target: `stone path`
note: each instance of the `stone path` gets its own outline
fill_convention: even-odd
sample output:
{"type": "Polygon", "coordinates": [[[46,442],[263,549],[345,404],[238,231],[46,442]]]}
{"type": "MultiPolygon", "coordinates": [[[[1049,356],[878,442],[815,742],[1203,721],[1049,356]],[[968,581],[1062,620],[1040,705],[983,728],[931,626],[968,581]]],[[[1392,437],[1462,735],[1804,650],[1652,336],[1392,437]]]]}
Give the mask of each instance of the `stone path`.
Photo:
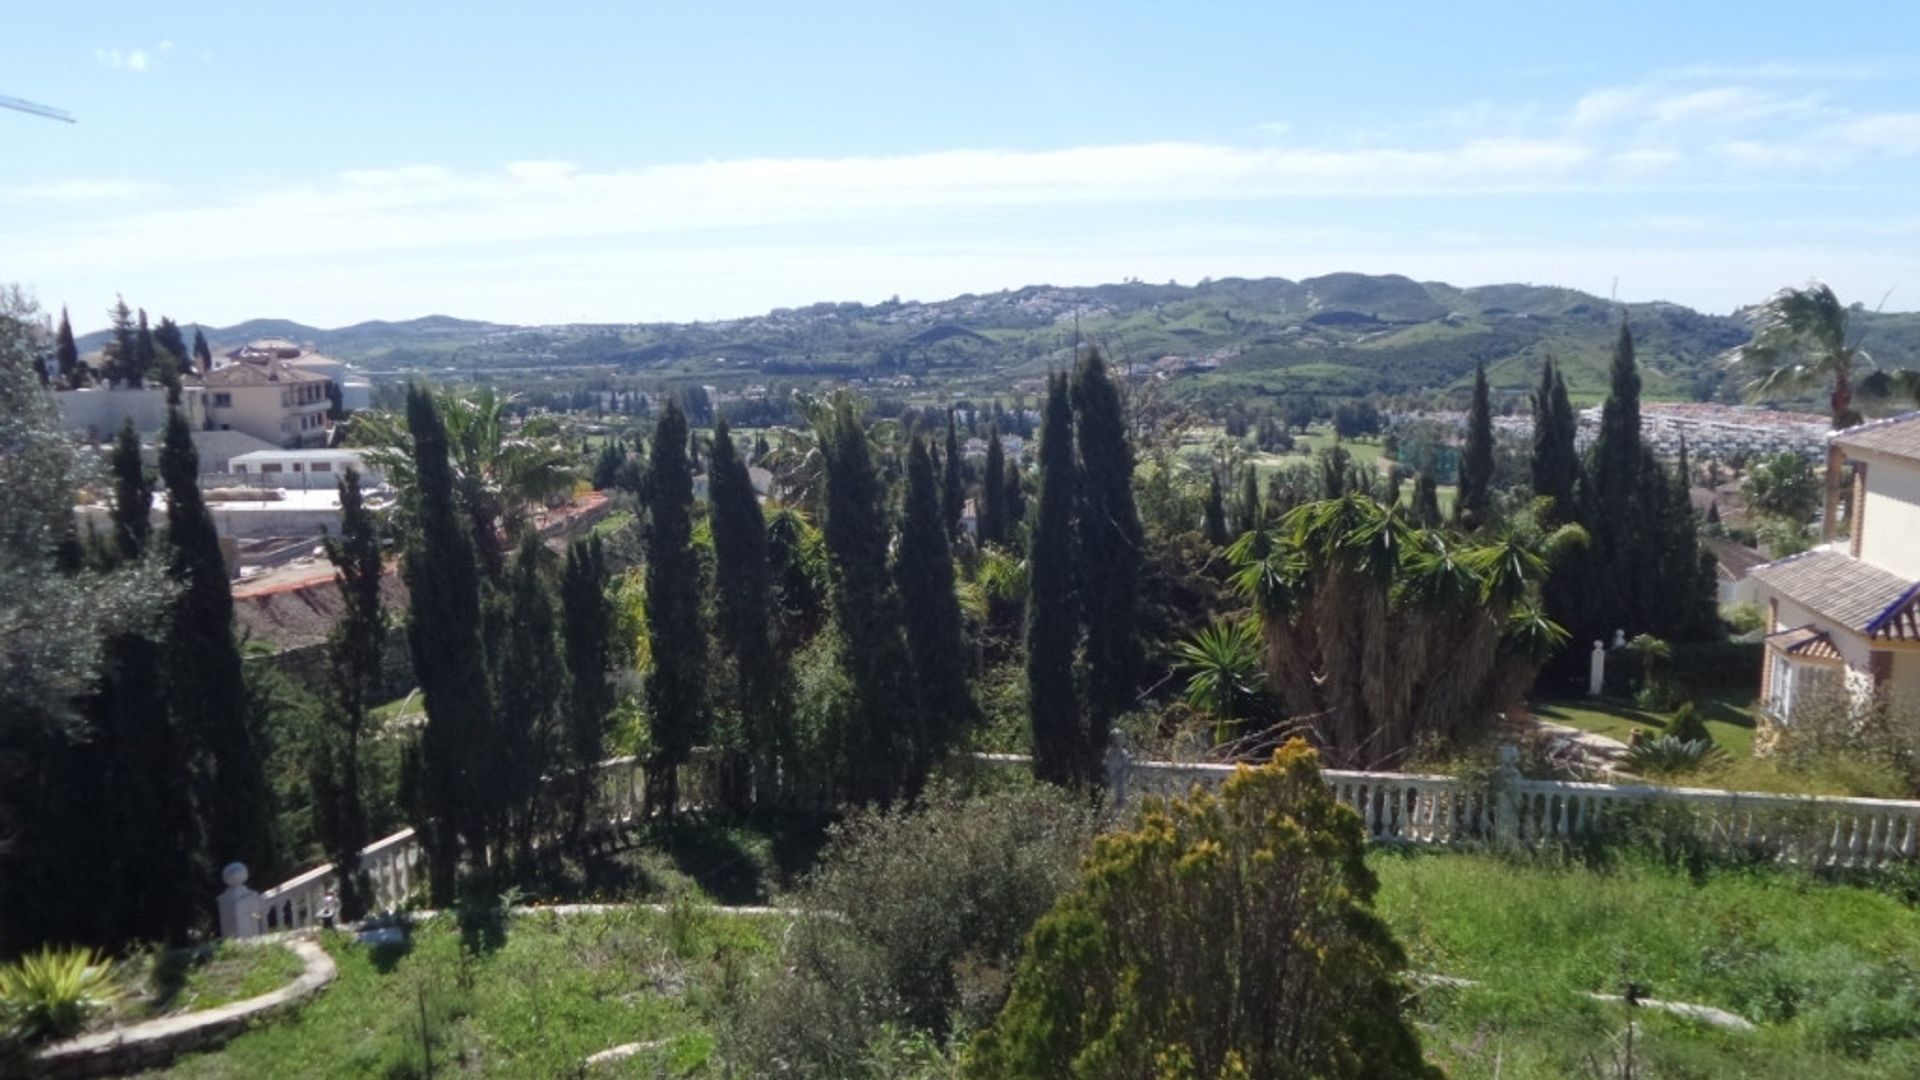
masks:
{"type": "Polygon", "coordinates": [[[1628,750],[1627,744],[1615,739],[1566,725],[1540,719],[1536,717],[1533,722],[1561,745],[1571,747],[1600,775],[1610,775],[1616,772],[1619,761],[1628,750]]]}

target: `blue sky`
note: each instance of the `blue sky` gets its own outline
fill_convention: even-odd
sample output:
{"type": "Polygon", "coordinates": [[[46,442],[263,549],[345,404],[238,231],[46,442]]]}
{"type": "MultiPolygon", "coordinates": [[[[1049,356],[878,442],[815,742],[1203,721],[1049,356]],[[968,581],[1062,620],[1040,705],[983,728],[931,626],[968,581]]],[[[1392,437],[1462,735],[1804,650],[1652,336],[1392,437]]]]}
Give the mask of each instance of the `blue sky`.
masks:
{"type": "Polygon", "coordinates": [[[96,327],[117,291],[153,312],[213,324],[266,315],[325,325],[436,313],[524,322],[715,318],[828,299],[935,298],[1030,284],[1370,271],[1469,284],[1528,280],[1723,311],[1816,276],[1866,303],[1920,310],[1920,4],[1422,4],[998,3],[99,4],[4,0],[0,92],[72,111],[75,126],[0,110],[0,274],[96,327]]]}

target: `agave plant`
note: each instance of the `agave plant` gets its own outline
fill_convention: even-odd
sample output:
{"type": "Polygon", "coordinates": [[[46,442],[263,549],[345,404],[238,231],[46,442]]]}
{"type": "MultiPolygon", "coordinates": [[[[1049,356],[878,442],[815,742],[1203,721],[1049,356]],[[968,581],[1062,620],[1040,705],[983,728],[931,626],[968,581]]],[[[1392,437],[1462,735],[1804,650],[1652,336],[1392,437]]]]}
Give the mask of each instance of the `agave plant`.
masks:
{"type": "Polygon", "coordinates": [[[1644,740],[1630,747],[1620,762],[1628,771],[1645,776],[1663,777],[1693,773],[1717,766],[1724,760],[1726,754],[1709,739],[1687,740],[1670,734],[1644,740]]]}
{"type": "Polygon", "coordinates": [[[112,1006],[124,993],[106,956],[89,949],[56,950],[48,947],[0,967],[0,1025],[28,1043],[67,1037],[79,1031],[89,1017],[112,1006]]]}

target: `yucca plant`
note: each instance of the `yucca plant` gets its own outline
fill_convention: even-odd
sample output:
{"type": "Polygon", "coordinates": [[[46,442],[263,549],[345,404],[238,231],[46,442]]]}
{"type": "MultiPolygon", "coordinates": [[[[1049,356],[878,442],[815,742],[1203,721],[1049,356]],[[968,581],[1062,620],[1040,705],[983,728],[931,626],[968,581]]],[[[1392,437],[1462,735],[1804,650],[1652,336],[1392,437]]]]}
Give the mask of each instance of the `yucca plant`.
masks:
{"type": "Polygon", "coordinates": [[[91,949],[58,950],[48,947],[0,967],[0,1025],[27,1043],[62,1038],[76,1033],[90,1016],[109,1007],[124,995],[109,959],[91,949]]]}
{"type": "Polygon", "coordinates": [[[1631,747],[1620,762],[1629,771],[1643,776],[1663,777],[1697,772],[1718,765],[1726,755],[1709,739],[1684,739],[1671,735],[1646,739],[1631,747]]]}
{"type": "Polygon", "coordinates": [[[1196,709],[1211,713],[1222,719],[1239,719],[1257,693],[1264,676],[1261,660],[1261,644],[1258,624],[1250,619],[1231,623],[1217,623],[1202,629],[1190,640],[1176,645],[1180,666],[1189,673],[1187,700],[1196,709]]]}

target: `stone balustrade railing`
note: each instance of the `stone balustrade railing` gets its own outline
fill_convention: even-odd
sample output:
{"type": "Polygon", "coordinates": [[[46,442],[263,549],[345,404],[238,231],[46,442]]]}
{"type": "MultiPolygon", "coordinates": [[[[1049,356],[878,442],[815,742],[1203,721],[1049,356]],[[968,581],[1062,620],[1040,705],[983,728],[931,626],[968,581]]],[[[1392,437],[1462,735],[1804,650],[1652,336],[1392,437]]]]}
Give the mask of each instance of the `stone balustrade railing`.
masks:
{"type": "MultiPolygon", "coordinates": [[[[1693,840],[1711,852],[1752,854],[1808,866],[1869,867],[1920,857],[1920,801],[1783,795],[1647,785],[1619,785],[1522,779],[1508,761],[1491,779],[1383,772],[1323,770],[1322,774],[1338,801],[1354,809],[1372,842],[1445,845],[1465,841],[1530,844],[1608,835],[1651,806],[1682,808],[1693,840]]],[[[338,887],[336,867],[325,863],[261,893],[246,888],[246,867],[235,863],[223,875],[228,888],[218,899],[221,936],[242,937],[311,927],[332,916],[338,887]]],[[[1118,746],[1107,758],[1108,793],[1118,806],[1144,796],[1183,796],[1196,786],[1217,786],[1233,774],[1237,766],[1135,760],[1118,746]]],[[[594,770],[585,826],[591,831],[616,834],[643,821],[647,806],[645,761],[628,755],[602,762],[594,770]]],[[[410,827],[364,848],[359,862],[372,887],[374,909],[395,911],[424,889],[423,848],[410,827]]],[[[719,756],[702,748],[680,769],[678,810],[691,813],[720,805],[719,756]]],[[[568,819],[563,807],[568,784],[550,782],[548,818],[556,830],[568,819]]],[[[977,754],[974,759],[989,767],[1030,769],[1030,759],[1023,755],[977,754]]]]}
{"type": "MultiPolygon", "coordinates": [[[[340,883],[337,865],[329,861],[261,892],[247,887],[248,869],[238,862],[225,867],[222,877],[227,888],[216,900],[221,937],[245,937],[304,929],[325,924],[336,916],[340,883]]],[[[370,906],[375,911],[395,911],[424,893],[426,879],[424,846],[410,826],[363,848],[358,863],[371,889],[370,906]]],[[[645,760],[630,755],[607,760],[594,767],[587,803],[585,826],[590,833],[619,832],[643,820],[646,804],[645,760]]],[[[719,803],[718,756],[698,747],[679,771],[678,811],[695,812],[719,803]]],[[[549,835],[556,834],[570,820],[566,802],[570,785],[560,780],[548,782],[544,818],[550,824],[549,835]]]]}

